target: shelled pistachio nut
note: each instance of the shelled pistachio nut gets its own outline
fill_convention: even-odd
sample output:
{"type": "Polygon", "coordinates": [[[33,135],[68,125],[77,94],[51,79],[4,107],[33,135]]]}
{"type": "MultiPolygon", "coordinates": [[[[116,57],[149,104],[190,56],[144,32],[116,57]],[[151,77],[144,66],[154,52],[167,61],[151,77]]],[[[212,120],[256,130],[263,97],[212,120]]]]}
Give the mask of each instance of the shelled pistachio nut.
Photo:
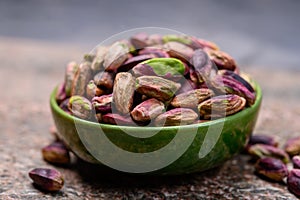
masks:
{"type": "Polygon", "coordinates": [[[281,149],[278,148],[273,146],[262,144],[257,144],[250,146],[248,150],[248,153],[254,157],[257,158],[271,157],[276,158],[281,160],[285,163],[288,163],[289,161],[289,157],[287,153],[281,149]]]}
{"type": "Polygon", "coordinates": [[[49,145],[43,148],[42,149],[42,155],[45,161],[56,164],[69,164],[70,162],[70,156],[69,151],[62,142],[54,142],[49,145]]]}
{"type": "Polygon", "coordinates": [[[292,169],[289,174],[287,180],[287,185],[289,190],[298,197],[300,198],[300,169],[292,169]]]}
{"type": "Polygon", "coordinates": [[[98,88],[100,88],[106,91],[111,93],[113,88],[114,80],[114,74],[109,72],[100,72],[96,74],[93,79],[98,88]]]}
{"type": "Polygon", "coordinates": [[[249,145],[262,144],[268,145],[276,147],[278,147],[279,142],[277,138],[273,136],[266,135],[260,134],[254,134],[253,136],[252,134],[248,143],[249,145]]]}
{"type": "Polygon", "coordinates": [[[130,47],[128,43],[123,41],[117,41],[109,47],[105,55],[103,65],[106,71],[116,71],[127,59],[129,55],[130,47]]]}
{"type": "Polygon", "coordinates": [[[176,58],[180,59],[184,61],[189,61],[193,55],[194,54],[194,50],[188,46],[184,44],[178,42],[172,41],[164,44],[164,47],[167,51],[170,56],[176,58]]]}
{"type": "Polygon", "coordinates": [[[223,117],[230,115],[231,115],[238,112],[244,108],[246,104],[246,100],[242,97],[236,95],[228,94],[230,95],[225,95],[215,96],[211,98],[204,101],[198,105],[198,110],[202,119],[211,119],[223,117]]]}
{"type": "Polygon", "coordinates": [[[211,79],[217,74],[217,69],[209,58],[206,52],[201,49],[196,49],[190,61],[192,65],[191,71],[194,72],[190,75],[193,75],[197,82],[202,83],[206,82],[204,83],[210,84],[211,79]]]}
{"type": "Polygon", "coordinates": [[[73,115],[79,118],[84,119],[88,119],[91,117],[92,111],[92,105],[90,101],[84,97],[76,95],[70,98],[69,101],[68,107],[72,114],[73,115]]]}
{"type": "Polygon", "coordinates": [[[139,33],[138,33],[134,35],[130,38],[130,41],[135,48],[138,49],[142,49],[148,46],[149,44],[148,40],[149,36],[147,33],[143,32],[139,33]]]}
{"type": "Polygon", "coordinates": [[[211,97],[214,96],[214,92],[212,90],[203,88],[201,89],[196,89],[183,93],[176,95],[171,102],[171,105],[174,107],[179,108],[177,107],[192,108],[197,108],[198,104],[211,97]]]}
{"type": "Polygon", "coordinates": [[[174,58],[153,58],[140,63],[135,66],[132,70],[135,76],[142,76],[146,75],[151,76],[158,76],[167,79],[176,81],[177,80],[181,79],[183,76],[185,71],[185,67],[183,63],[179,60],[174,58]]]}
{"type": "Polygon", "coordinates": [[[42,168],[38,168],[31,170],[29,173],[29,177],[33,180],[34,184],[40,188],[40,189],[51,192],[55,192],[60,191],[64,184],[64,179],[61,173],[58,171],[54,169],[42,168]]]}
{"type": "Polygon", "coordinates": [[[102,115],[102,122],[104,123],[116,125],[133,125],[135,124],[129,115],[122,115],[115,113],[109,113],[102,115]]]}
{"type": "Polygon", "coordinates": [[[110,95],[103,95],[98,97],[94,97],[92,100],[92,104],[94,108],[96,111],[97,112],[104,113],[111,112],[112,108],[111,110],[112,98],[112,94],[108,94],[110,95]]]}
{"type": "Polygon", "coordinates": [[[180,88],[181,84],[160,77],[154,76],[141,76],[136,79],[136,90],[141,94],[145,95],[149,97],[155,98],[163,102],[168,101],[175,95],[176,91],[180,88]]]}
{"type": "Polygon", "coordinates": [[[155,125],[158,126],[171,126],[186,125],[191,124],[198,118],[198,114],[194,111],[192,109],[186,108],[175,108],[159,115],[155,120],[155,125]]]}
{"type": "Polygon", "coordinates": [[[218,74],[221,75],[229,77],[236,80],[237,81],[242,84],[252,93],[256,92],[255,91],[251,84],[248,82],[251,80],[245,80],[243,77],[236,73],[232,71],[223,69],[224,70],[218,70],[218,74]]]}
{"type": "Polygon", "coordinates": [[[76,73],[73,82],[72,87],[71,96],[78,95],[83,96],[85,95],[86,85],[88,84],[92,77],[91,63],[89,62],[84,62],[79,65],[79,68],[76,73]]]}
{"type": "Polygon", "coordinates": [[[295,155],[297,156],[293,156],[292,160],[293,166],[295,169],[300,169],[300,155],[295,155]]]}
{"type": "Polygon", "coordinates": [[[145,101],[144,101],[138,105],[131,111],[131,115],[134,120],[137,121],[144,122],[149,121],[153,119],[164,112],[165,111],[165,107],[164,103],[154,98],[152,98],[145,101]]]}
{"type": "Polygon", "coordinates": [[[130,73],[126,72],[121,72],[116,75],[116,77],[114,82],[113,93],[113,101],[117,110],[122,114],[129,114],[132,108],[133,104],[135,89],[135,79],[130,73]]]}
{"type": "Polygon", "coordinates": [[[139,52],[139,55],[147,55],[149,54],[154,55],[159,58],[169,58],[170,56],[166,51],[161,48],[153,47],[148,47],[143,49],[142,48],[139,52]]]}
{"type": "Polygon", "coordinates": [[[73,62],[69,62],[66,68],[65,73],[65,91],[67,96],[70,97],[71,95],[72,88],[76,73],[79,68],[79,66],[76,62],[72,61],[73,62]]]}
{"type": "Polygon", "coordinates": [[[213,87],[221,93],[231,94],[235,94],[245,98],[247,100],[247,104],[251,106],[252,105],[255,103],[255,99],[256,99],[255,93],[252,92],[248,90],[249,89],[242,84],[242,83],[235,79],[230,76],[222,75],[216,75],[212,80],[213,87]]]}
{"type": "Polygon", "coordinates": [[[104,46],[100,46],[96,48],[96,54],[94,60],[92,61],[91,68],[93,71],[95,73],[101,70],[102,69],[104,69],[103,65],[105,56],[107,52],[108,48],[109,47],[104,46]]]}
{"type": "Polygon", "coordinates": [[[222,51],[216,50],[214,50],[210,48],[204,48],[204,49],[209,56],[212,61],[217,65],[218,69],[225,69],[233,71],[236,69],[236,64],[233,58],[228,54],[222,51]]]}
{"type": "Polygon", "coordinates": [[[183,35],[170,34],[168,35],[164,35],[162,38],[164,43],[172,42],[176,42],[181,43],[188,46],[193,49],[197,49],[201,48],[202,50],[203,46],[197,41],[197,39],[191,36],[183,35]]]}
{"type": "Polygon", "coordinates": [[[203,48],[207,48],[215,50],[219,50],[219,47],[214,43],[210,41],[202,39],[197,38],[197,42],[203,46],[203,48]]]}
{"type": "Polygon", "coordinates": [[[284,178],[288,175],[288,171],[286,165],[280,160],[275,158],[265,157],[267,158],[263,158],[259,159],[255,165],[256,172],[261,175],[275,181],[283,181],[284,178]]]}
{"type": "Polygon", "coordinates": [[[139,55],[129,58],[118,68],[118,72],[126,72],[132,69],[133,67],[142,62],[153,58],[156,58],[157,56],[153,54],[146,54],[144,55],[139,55]]]}
{"type": "Polygon", "coordinates": [[[88,99],[91,99],[96,95],[97,87],[94,81],[93,80],[89,80],[91,81],[87,84],[86,89],[86,95],[88,99]]]}
{"type": "Polygon", "coordinates": [[[284,148],[287,153],[292,156],[295,155],[299,155],[300,153],[300,136],[299,136],[297,137],[296,137],[289,139],[286,143],[284,148]]]}

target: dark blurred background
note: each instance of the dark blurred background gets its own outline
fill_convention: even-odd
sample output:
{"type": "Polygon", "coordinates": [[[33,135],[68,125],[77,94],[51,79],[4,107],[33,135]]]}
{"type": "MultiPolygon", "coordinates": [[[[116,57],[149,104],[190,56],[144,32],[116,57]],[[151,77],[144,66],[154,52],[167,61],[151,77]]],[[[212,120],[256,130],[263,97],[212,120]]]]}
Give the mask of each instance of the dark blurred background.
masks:
{"type": "Polygon", "coordinates": [[[111,35],[133,28],[154,26],[172,29],[214,41],[224,50],[230,53],[241,65],[250,66],[259,66],[297,69],[300,62],[300,1],[294,0],[253,0],[249,1],[231,0],[224,1],[220,0],[203,1],[197,0],[173,0],[169,1],[155,0],[118,0],[98,0],[83,1],[77,0],[69,1],[53,0],[49,1],[29,0],[0,0],[0,37],[35,39],[54,43],[78,45],[86,51],[90,50],[97,44],[111,35]]]}

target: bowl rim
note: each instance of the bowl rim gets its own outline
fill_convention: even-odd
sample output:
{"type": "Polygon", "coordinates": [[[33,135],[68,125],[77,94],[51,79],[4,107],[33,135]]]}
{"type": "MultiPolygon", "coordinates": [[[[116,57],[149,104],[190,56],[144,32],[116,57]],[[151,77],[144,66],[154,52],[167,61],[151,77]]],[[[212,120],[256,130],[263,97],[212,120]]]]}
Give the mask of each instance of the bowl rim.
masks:
{"type": "Polygon", "coordinates": [[[247,107],[235,114],[221,118],[215,119],[200,123],[186,125],[174,126],[154,127],[133,126],[129,126],[125,125],[123,126],[108,124],[98,123],[78,118],[71,115],[62,110],[57,103],[56,98],[55,98],[58,87],[58,86],[55,87],[50,96],[50,105],[53,110],[63,117],[68,120],[76,121],[76,123],[82,123],[91,126],[97,126],[103,128],[116,129],[120,129],[120,127],[125,130],[128,130],[137,131],[141,129],[144,131],[151,130],[153,131],[158,130],[170,130],[188,128],[196,128],[209,126],[220,123],[224,123],[224,121],[234,120],[239,117],[245,115],[252,110],[260,106],[262,99],[262,90],[258,83],[254,80],[250,78],[250,84],[253,86],[256,93],[256,99],[254,104],[249,107],[247,107]]]}

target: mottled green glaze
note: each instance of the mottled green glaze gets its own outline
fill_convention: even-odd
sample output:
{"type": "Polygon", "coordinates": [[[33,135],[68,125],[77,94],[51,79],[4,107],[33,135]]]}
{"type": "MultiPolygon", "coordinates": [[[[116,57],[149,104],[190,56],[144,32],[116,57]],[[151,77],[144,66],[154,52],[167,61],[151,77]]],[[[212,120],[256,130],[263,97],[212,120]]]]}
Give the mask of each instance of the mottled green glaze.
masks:
{"type": "Polygon", "coordinates": [[[53,118],[59,132],[59,136],[70,148],[77,156],[86,161],[91,163],[100,164],[88,151],[82,143],[76,130],[75,123],[83,128],[89,144],[93,144],[94,150],[102,143],[97,140],[97,132],[100,126],[108,138],[116,145],[120,148],[132,152],[151,152],[161,148],[168,144],[176,135],[179,130],[189,134],[193,131],[197,130],[196,136],[192,143],[181,157],[171,164],[164,168],[150,173],[163,175],[170,174],[182,174],[203,171],[220,165],[241,151],[245,146],[254,128],[257,119],[262,98],[262,94],[261,89],[257,83],[253,82],[254,87],[257,95],[255,104],[243,110],[236,114],[229,116],[224,119],[219,119],[197,124],[182,126],[173,126],[160,128],[156,127],[122,127],[122,129],[118,126],[114,125],[100,124],[79,119],[65,113],[57,104],[55,100],[56,89],[52,92],[50,102],[53,118]],[[217,129],[223,126],[221,134],[217,141],[216,145],[211,150],[208,154],[199,159],[199,151],[206,136],[208,130],[217,129]],[[124,131],[132,133],[132,135],[137,135],[142,132],[151,135],[154,130],[161,130],[152,137],[144,138],[138,138],[124,133],[124,131]]]}

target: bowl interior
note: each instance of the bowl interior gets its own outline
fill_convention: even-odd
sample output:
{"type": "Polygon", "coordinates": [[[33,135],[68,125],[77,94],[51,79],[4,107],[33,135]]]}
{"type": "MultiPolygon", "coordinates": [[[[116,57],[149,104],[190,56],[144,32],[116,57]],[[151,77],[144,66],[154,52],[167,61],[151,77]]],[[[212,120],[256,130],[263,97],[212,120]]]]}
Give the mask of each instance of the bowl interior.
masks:
{"type": "Polygon", "coordinates": [[[160,127],[143,127],[123,126],[104,124],[83,120],[72,116],[64,112],[58,105],[55,99],[56,89],[52,92],[50,102],[53,118],[59,132],[59,136],[70,148],[74,153],[82,159],[92,163],[103,164],[120,171],[135,173],[150,173],[154,171],[158,174],[179,174],[205,170],[221,164],[242,150],[246,144],[254,128],[258,114],[262,98],[262,94],[261,89],[257,83],[253,81],[252,82],[256,92],[256,100],[255,104],[233,115],[223,118],[192,125],[160,127]]]}

